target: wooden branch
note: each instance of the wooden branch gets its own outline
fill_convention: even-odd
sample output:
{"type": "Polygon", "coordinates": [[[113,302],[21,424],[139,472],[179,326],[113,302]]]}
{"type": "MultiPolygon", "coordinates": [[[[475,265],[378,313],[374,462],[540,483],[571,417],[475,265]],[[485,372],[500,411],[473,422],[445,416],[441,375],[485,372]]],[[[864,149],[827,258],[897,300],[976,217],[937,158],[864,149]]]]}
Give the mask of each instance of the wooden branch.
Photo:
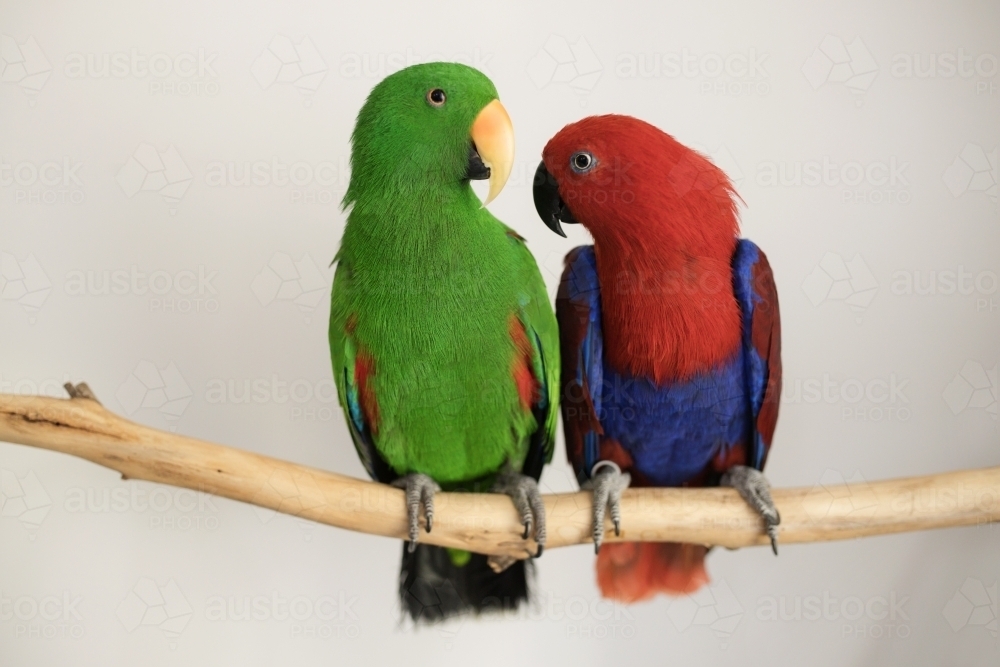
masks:
{"type": "MultiPolygon", "coordinates": [[[[138,425],[104,409],[85,385],[67,386],[71,399],[0,394],[0,440],[74,455],[120,472],[123,476],[202,491],[354,531],[402,539],[407,535],[403,492],[393,488],[138,425]]],[[[911,478],[808,488],[774,489],[772,496],[781,514],[779,544],[834,540],[943,527],[982,524],[1000,520],[1000,467],[911,478]]],[[[737,547],[768,544],[761,521],[732,488],[656,489],[627,489],[622,500],[622,535],[617,538],[607,522],[607,541],[678,541],[737,547]]],[[[441,493],[436,496],[433,533],[420,533],[421,542],[524,559],[536,546],[522,539],[518,515],[506,495],[441,493]]],[[[547,549],[591,542],[591,496],[589,492],[544,495],[548,524],[547,549]]]]}

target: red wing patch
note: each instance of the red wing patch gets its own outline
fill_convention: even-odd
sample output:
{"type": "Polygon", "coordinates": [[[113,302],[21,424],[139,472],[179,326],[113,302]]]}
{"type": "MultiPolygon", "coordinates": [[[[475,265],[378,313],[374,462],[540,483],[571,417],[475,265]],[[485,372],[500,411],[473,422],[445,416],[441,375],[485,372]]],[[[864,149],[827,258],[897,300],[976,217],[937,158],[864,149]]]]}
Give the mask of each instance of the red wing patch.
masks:
{"type": "Polygon", "coordinates": [[[533,404],[540,400],[540,385],[534,375],[532,368],[533,349],[528,338],[524,325],[516,315],[512,315],[509,328],[511,338],[515,346],[515,353],[512,366],[512,373],[519,396],[522,409],[529,412],[533,404]]]}
{"type": "Polygon", "coordinates": [[[375,361],[368,353],[358,350],[355,361],[355,382],[358,388],[359,400],[366,421],[372,434],[378,435],[380,415],[377,401],[371,381],[375,373],[375,361]]]}

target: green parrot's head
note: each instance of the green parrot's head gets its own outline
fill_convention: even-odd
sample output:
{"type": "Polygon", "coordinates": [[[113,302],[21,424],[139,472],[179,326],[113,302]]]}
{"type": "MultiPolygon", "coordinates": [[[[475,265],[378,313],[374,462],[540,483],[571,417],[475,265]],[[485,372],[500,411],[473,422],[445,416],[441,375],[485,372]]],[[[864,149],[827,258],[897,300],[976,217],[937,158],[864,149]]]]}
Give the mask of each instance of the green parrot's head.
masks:
{"type": "Polygon", "coordinates": [[[490,179],[490,190],[484,205],[496,197],[502,189],[513,165],[514,141],[511,122],[490,79],[477,70],[461,64],[437,62],[411,66],[390,75],[374,88],[360,111],[352,137],[351,180],[343,203],[345,207],[372,197],[380,199],[386,195],[429,194],[464,185],[471,179],[490,179]]]}

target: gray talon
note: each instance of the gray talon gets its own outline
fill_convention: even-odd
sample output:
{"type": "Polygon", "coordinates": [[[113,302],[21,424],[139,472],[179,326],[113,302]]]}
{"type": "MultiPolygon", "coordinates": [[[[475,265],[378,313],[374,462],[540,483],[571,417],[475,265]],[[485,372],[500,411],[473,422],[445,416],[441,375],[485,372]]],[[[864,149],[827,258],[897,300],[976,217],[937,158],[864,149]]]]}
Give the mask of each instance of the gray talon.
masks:
{"type": "Polygon", "coordinates": [[[769,483],[765,476],[759,470],[745,466],[740,465],[731,467],[722,477],[719,484],[735,488],[748,504],[763,518],[774,554],[778,555],[777,542],[778,531],[777,527],[780,523],[780,515],[771,497],[769,483]]]}
{"type": "Polygon", "coordinates": [[[408,551],[412,553],[416,549],[419,533],[419,517],[421,504],[423,506],[426,519],[426,532],[431,532],[433,520],[434,505],[433,501],[435,493],[441,490],[439,485],[429,476],[419,473],[413,473],[393,481],[391,486],[404,489],[407,508],[409,535],[408,551]]]}
{"type": "Polygon", "coordinates": [[[534,538],[538,546],[535,557],[541,556],[546,539],[546,531],[545,510],[536,480],[508,469],[504,469],[497,477],[492,490],[497,493],[502,493],[510,497],[520,517],[524,528],[523,539],[528,539],[534,527],[534,538]]]}
{"type": "Polygon", "coordinates": [[[590,479],[581,487],[593,491],[593,531],[592,536],[595,547],[595,554],[598,553],[604,538],[604,523],[605,513],[609,512],[616,536],[620,536],[621,530],[620,502],[622,493],[629,486],[631,479],[629,473],[622,473],[617,465],[609,461],[600,461],[593,467],[590,479]]]}

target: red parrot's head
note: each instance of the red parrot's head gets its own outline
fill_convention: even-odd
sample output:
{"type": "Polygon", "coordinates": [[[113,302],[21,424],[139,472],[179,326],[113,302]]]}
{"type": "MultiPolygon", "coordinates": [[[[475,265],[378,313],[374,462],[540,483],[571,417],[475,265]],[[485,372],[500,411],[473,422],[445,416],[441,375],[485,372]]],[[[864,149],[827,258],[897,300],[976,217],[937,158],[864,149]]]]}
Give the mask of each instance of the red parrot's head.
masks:
{"type": "Polygon", "coordinates": [[[546,144],[534,181],[534,198],[537,211],[548,227],[564,236],[560,223],[580,223],[591,232],[598,247],[635,250],[658,249],[699,256],[718,256],[728,261],[738,232],[735,192],[727,176],[704,156],[682,144],[649,123],[624,115],[590,116],[565,127],[546,144]]]}

